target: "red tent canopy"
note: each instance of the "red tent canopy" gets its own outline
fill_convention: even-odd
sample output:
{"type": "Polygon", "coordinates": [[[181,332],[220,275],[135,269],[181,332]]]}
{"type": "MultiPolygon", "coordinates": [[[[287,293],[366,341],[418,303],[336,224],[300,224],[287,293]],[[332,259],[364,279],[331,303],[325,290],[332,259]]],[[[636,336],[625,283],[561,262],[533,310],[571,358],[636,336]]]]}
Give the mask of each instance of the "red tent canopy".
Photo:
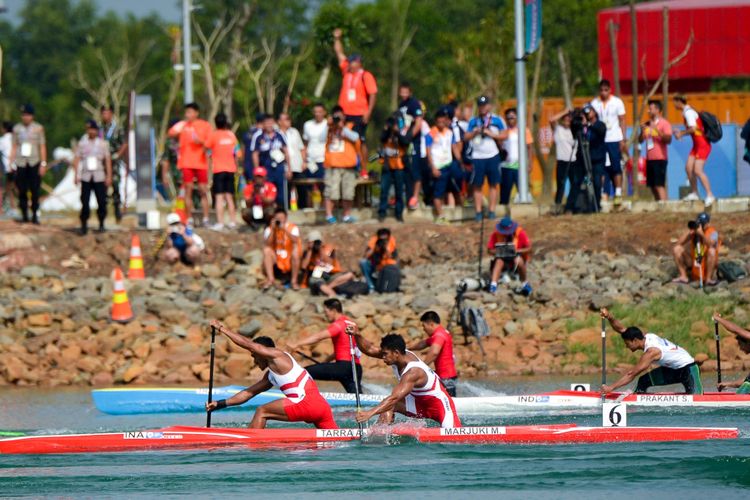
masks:
{"type": "MultiPolygon", "coordinates": [[[[670,60],[682,52],[687,43],[692,29],[694,40],[688,55],[670,71],[670,90],[689,92],[704,92],[709,90],[712,78],[750,77],[750,56],[747,52],[750,47],[750,0],[672,0],[636,4],[639,81],[654,82],[660,76],[663,65],[663,11],[666,6],[669,12],[669,48],[670,60]]],[[[631,94],[632,52],[631,26],[628,6],[601,10],[598,15],[599,65],[602,77],[613,80],[613,61],[609,39],[608,26],[611,20],[615,26],[621,88],[624,94],[631,94]]]]}

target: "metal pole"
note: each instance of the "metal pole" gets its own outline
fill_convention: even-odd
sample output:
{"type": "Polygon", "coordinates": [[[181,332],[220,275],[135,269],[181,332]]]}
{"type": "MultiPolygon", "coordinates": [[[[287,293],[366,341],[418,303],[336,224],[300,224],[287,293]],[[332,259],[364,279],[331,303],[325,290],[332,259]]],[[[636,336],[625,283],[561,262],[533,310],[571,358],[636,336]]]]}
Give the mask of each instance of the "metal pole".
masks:
{"type": "Polygon", "coordinates": [[[194,101],[193,86],[192,63],[191,52],[192,45],[191,40],[191,24],[192,0],[183,0],[183,24],[182,28],[183,34],[183,49],[184,81],[184,100],[185,104],[190,103],[194,101]]]}
{"type": "Polygon", "coordinates": [[[519,201],[522,203],[530,203],[529,193],[528,172],[527,167],[528,163],[526,139],[526,83],[525,60],[524,15],[524,4],[523,0],[515,0],[515,57],[516,83],[518,136],[519,166],[518,179],[519,201]]]}

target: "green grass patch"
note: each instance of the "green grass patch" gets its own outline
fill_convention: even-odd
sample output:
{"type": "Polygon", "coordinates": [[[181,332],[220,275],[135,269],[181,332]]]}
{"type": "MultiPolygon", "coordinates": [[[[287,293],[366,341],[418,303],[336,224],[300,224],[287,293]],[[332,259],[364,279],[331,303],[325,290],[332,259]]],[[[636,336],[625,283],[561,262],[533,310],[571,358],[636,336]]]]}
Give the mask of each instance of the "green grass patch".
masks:
{"type": "Polygon", "coordinates": [[[579,353],[583,353],[586,357],[585,364],[592,366],[601,366],[601,354],[599,345],[575,343],[569,346],[569,355],[572,357],[579,353]]]}
{"type": "MultiPolygon", "coordinates": [[[[612,311],[616,318],[626,326],[637,326],[646,333],[651,332],[667,339],[684,348],[693,355],[699,352],[708,352],[709,345],[713,340],[713,322],[711,318],[714,311],[725,313],[731,312],[737,304],[733,299],[717,299],[703,293],[679,298],[660,298],[636,305],[617,305],[613,307],[612,311]],[[703,323],[705,327],[699,335],[693,333],[693,328],[694,323],[703,323]]],[[[629,358],[630,353],[625,347],[622,341],[614,335],[612,346],[615,355],[624,361],[629,358]]]]}

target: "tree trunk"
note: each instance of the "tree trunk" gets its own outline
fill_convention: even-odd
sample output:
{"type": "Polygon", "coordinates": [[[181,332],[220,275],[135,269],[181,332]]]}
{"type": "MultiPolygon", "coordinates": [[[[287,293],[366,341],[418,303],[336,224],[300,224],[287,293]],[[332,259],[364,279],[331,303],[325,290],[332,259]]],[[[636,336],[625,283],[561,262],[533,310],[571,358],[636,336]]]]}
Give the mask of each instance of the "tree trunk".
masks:
{"type": "MultiPolygon", "coordinates": [[[[551,197],[554,172],[554,165],[550,160],[555,157],[551,152],[545,157],[542,151],[539,137],[540,125],[540,121],[539,110],[541,101],[538,95],[539,82],[541,75],[541,64],[544,53],[544,40],[541,39],[539,45],[535,61],[530,99],[531,128],[533,140],[532,148],[542,170],[543,176],[542,193],[542,197],[546,199],[551,197]]],[[[531,157],[529,161],[531,164],[531,157]]]]}
{"type": "Polygon", "coordinates": [[[321,97],[331,71],[330,65],[326,65],[321,71],[319,78],[314,90],[314,94],[313,94],[316,99],[320,99],[321,97]]]}
{"type": "Polygon", "coordinates": [[[567,65],[564,53],[562,47],[558,47],[558,62],[560,67],[562,84],[562,88],[565,105],[567,109],[572,109],[573,107],[572,95],[567,65]]]}
{"type": "Polygon", "coordinates": [[[631,49],[632,77],[632,94],[633,102],[632,106],[633,120],[633,126],[629,143],[632,144],[631,168],[630,181],[633,187],[633,192],[636,199],[647,196],[647,189],[641,187],[638,181],[638,165],[640,153],[640,145],[638,139],[639,120],[640,116],[639,109],[638,76],[638,42],[637,19],[635,8],[635,0],[630,0],[630,14],[632,45],[631,49]]]}

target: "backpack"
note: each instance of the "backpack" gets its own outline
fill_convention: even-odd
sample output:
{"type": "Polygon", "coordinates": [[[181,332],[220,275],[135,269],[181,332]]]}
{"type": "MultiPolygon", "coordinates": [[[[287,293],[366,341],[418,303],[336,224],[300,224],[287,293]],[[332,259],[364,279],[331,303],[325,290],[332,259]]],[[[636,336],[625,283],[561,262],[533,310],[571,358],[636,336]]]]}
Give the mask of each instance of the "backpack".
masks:
{"type": "Polygon", "coordinates": [[[747,273],[743,265],[735,261],[725,261],[719,263],[717,267],[717,273],[718,277],[731,283],[747,277],[747,273]]]}
{"type": "Polygon", "coordinates": [[[365,295],[369,294],[369,287],[366,282],[354,280],[352,280],[338,286],[333,289],[337,294],[344,295],[349,299],[356,295],[365,295]]]}
{"type": "Polygon", "coordinates": [[[375,285],[375,288],[378,293],[394,293],[399,291],[401,275],[399,267],[395,265],[388,265],[378,272],[377,281],[375,285]]]}
{"type": "Polygon", "coordinates": [[[709,142],[714,143],[720,141],[723,135],[722,127],[717,117],[709,112],[703,111],[698,113],[703,125],[703,131],[704,135],[709,142]]]}
{"type": "Polygon", "coordinates": [[[469,329],[468,333],[480,339],[489,335],[490,333],[490,328],[484,317],[482,308],[468,307],[463,309],[462,314],[462,327],[469,329]]]}

